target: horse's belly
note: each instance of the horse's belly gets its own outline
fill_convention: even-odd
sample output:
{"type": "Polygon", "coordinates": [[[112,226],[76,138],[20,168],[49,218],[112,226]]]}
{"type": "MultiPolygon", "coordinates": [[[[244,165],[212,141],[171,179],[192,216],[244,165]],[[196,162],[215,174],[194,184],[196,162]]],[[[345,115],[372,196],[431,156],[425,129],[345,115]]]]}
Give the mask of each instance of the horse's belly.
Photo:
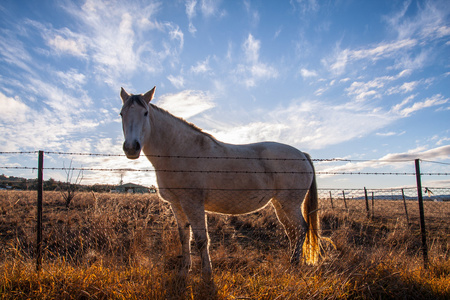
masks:
{"type": "Polygon", "coordinates": [[[209,192],[205,202],[205,210],[211,212],[226,214],[245,214],[253,212],[262,208],[267,205],[267,204],[273,196],[271,192],[261,190],[257,191],[227,190],[216,190],[209,192]]]}

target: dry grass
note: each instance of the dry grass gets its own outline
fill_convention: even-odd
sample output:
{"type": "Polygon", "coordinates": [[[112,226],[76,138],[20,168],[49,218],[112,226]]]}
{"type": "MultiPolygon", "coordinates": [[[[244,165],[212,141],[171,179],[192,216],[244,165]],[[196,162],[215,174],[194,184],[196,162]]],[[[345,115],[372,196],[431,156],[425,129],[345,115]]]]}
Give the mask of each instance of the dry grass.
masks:
{"type": "MultiPolygon", "coordinates": [[[[428,270],[423,270],[417,216],[415,205],[408,207],[412,225],[406,224],[402,205],[393,201],[385,201],[375,206],[374,220],[367,219],[361,201],[348,200],[349,212],[339,207],[322,209],[322,222],[323,234],[334,242],[335,248],[325,244],[325,256],[317,266],[303,266],[293,267],[289,266],[288,243],[271,207],[250,215],[235,217],[209,215],[208,222],[211,239],[211,255],[214,271],[214,282],[208,284],[201,281],[198,255],[194,249],[193,271],[186,282],[177,277],[180,249],[175,221],[168,205],[159,201],[156,196],[140,195],[96,194],[95,199],[90,193],[78,194],[68,210],[59,193],[45,193],[44,220],[44,256],[42,272],[35,272],[35,192],[1,192],[0,197],[0,299],[355,299],[399,299],[450,299],[450,253],[448,220],[450,203],[426,203],[428,235],[431,264],[428,270]],[[430,211],[439,211],[431,215],[430,211]]],[[[321,207],[327,207],[328,203],[324,200],[321,207]]]]}

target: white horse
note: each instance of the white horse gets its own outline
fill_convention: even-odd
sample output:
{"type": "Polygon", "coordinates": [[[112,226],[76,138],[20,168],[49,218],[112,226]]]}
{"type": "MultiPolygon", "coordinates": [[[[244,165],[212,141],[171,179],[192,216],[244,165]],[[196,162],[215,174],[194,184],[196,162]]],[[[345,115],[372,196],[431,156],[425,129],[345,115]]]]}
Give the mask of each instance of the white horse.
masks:
{"type": "Polygon", "coordinates": [[[231,215],[251,213],[264,207],[271,202],[276,211],[277,217],[284,227],[291,244],[291,263],[300,263],[300,256],[308,263],[315,264],[319,256],[319,224],[317,191],[314,168],[309,155],[287,145],[271,142],[266,142],[244,145],[236,145],[223,143],[191,124],[150,103],[155,93],[155,87],[146,93],[138,95],[129,94],[122,87],[120,95],[123,102],[121,113],[125,141],[122,148],[129,159],[138,159],[142,150],[155,168],[160,197],[169,202],[177,221],[182,248],[182,264],[179,275],[186,276],[191,266],[190,248],[191,244],[191,229],[200,254],[202,265],[202,273],[205,279],[211,279],[212,272],[209,251],[209,242],[205,211],[231,215]]]}

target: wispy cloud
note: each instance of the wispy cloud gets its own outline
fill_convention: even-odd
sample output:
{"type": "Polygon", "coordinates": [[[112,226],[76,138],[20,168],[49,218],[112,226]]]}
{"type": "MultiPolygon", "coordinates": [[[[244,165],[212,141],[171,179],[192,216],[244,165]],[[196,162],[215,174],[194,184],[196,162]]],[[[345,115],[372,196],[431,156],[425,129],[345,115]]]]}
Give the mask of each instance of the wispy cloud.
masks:
{"type": "MultiPolygon", "coordinates": [[[[410,173],[411,171],[412,162],[416,159],[429,160],[435,160],[440,161],[450,159],[450,145],[449,145],[428,149],[422,147],[410,150],[406,152],[398,153],[389,153],[378,159],[363,161],[349,162],[342,165],[335,165],[329,166],[330,163],[318,164],[320,165],[319,169],[323,172],[357,172],[362,170],[375,169],[379,169],[381,168],[385,171],[390,168],[399,170],[406,167],[407,167],[410,173]]],[[[321,178],[330,177],[334,175],[320,175],[321,178]]]]}
{"type": "Polygon", "coordinates": [[[362,48],[353,50],[351,49],[337,50],[332,57],[323,59],[322,62],[330,71],[338,75],[343,74],[348,64],[350,64],[362,60],[368,60],[372,62],[382,59],[397,57],[401,53],[412,48],[418,44],[418,41],[414,39],[405,39],[391,42],[382,42],[370,47],[362,48]]]}
{"type": "Polygon", "coordinates": [[[128,76],[132,76],[137,70],[157,71],[164,61],[177,61],[184,44],[184,36],[178,25],[168,22],[159,22],[155,16],[159,10],[160,4],[156,2],[141,7],[135,3],[128,3],[97,1],[87,1],[81,8],[69,3],[65,3],[64,9],[72,16],[78,20],[78,27],[59,29],[47,28],[45,38],[59,51],[66,50],[68,54],[77,55],[86,55],[97,70],[98,79],[115,87],[128,76]],[[150,36],[147,31],[153,31],[150,36]],[[158,39],[158,43],[152,42],[158,39]],[[64,32],[64,37],[60,32],[64,32]]]}
{"type": "Polygon", "coordinates": [[[221,17],[221,16],[225,15],[225,12],[220,10],[221,0],[217,1],[218,0],[186,0],[185,5],[185,11],[189,21],[188,30],[191,34],[195,36],[197,29],[194,24],[194,20],[197,15],[197,10],[204,18],[209,18],[213,16],[221,17]]]}
{"type": "Polygon", "coordinates": [[[305,68],[303,68],[300,70],[300,74],[303,78],[307,79],[306,78],[316,77],[318,76],[317,72],[313,70],[309,70],[305,68]]]}
{"type": "MultiPolygon", "coordinates": [[[[357,81],[353,82],[346,90],[349,96],[354,96],[356,100],[360,101],[365,100],[370,97],[373,98],[380,98],[385,92],[385,86],[389,83],[411,74],[411,70],[406,69],[402,71],[396,75],[392,76],[381,76],[367,82],[357,81]]],[[[404,91],[408,90],[412,90],[413,85],[406,85],[403,89],[404,91]]]]}
{"type": "Polygon", "coordinates": [[[195,0],[187,0],[185,5],[186,7],[186,13],[188,17],[189,22],[189,26],[188,29],[190,33],[194,35],[197,30],[195,26],[193,24],[193,19],[196,15],[196,9],[197,1],[195,0]]]}
{"type": "Polygon", "coordinates": [[[407,117],[413,113],[422,109],[440,105],[448,103],[449,99],[444,97],[440,94],[437,94],[422,101],[418,101],[409,106],[406,105],[411,101],[412,97],[408,97],[399,104],[395,105],[392,109],[392,112],[401,116],[402,117],[407,117]]]}
{"type": "Polygon", "coordinates": [[[65,87],[72,89],[77,89],[82,87],[86,82],[86,76],[83,74],[74,69],[70,69],[70,70],[66,72],[60,71],[56,71],[56,74],[65,87]]]}
{"type": "Polygon", "coordinates": [[[261,45],[260,41],[254,38],[252,34],[249,34],[242,46],[244,57],[244,63],[237,65],[236,73],[240,81],[242,80],[247,87],[254,87],[257,81],[261,80],[265,80],[278,77],[278,72],[275,68],[264,63],[260,61],[259,54],[261,45]]]}
{"type": "Polygon", "coordinates": [[[157,104],[158,106],[167,110],[176,116],[188,119],[205,111],[215,107],[215,105],[213,101],[214,97],[210,93],[201,91],[191,90],[185,90],[175,94],[165,94],[158,98],[157,104]]]}
{"type": "Polygon", "coordinates": [[[0,61],[17,67],[30,73],[34,72],[30,66],[32,62],[32,57],[26,49],[22,42],[18,39],[14,33],[4,30],[0,36],[0,61]]]}
{"type": "Polygon", "coordinates": [[[30,113],[30,108],[19,99],[5,96],[4,94],[0,92],[0,107],[2,107],[2,114],[0,114],[0,119],[2,122],[2,124],[7,123],[17,122],[18,123],[23,122],[27,119],[26,115],[30,113]]]}
{"type": "Polygon", "coordinates": [[[258,142],[266,140],[274,140],[293,145],[301,149],[320,149],[328,146],[345,142],[368,134],[385,126],[393,121],[392,117],[382,111],[377,111],[354,105],[333,105],[319,101],[298,100],[293,102],[287,107],[274,109],[270,111],[258,111],[259,120],[265,121],[257,121],[245,124],[212,129],[213,134],[217,137],[231,143],[243,143],[258,142]]]}
{"type": "Polygon", "coordinates": [[[182,75],[176,76],[170,75],[166,78],[177,88],[180,89],[184,87],[184,79],[182,75]]]}
{"type": "Polygon", "coordinates": [[[406,133],[406,131],[398,132],[391,131],[387,132],[377,132],[376,135],[379,136],[383,137],[398,136],[402,135],[406,133]]]}
{"type": "Polygon", "coordinates": [[[194,66],[193,66],[190,68],[191,72],[198,74],[201,73],[205,73],[212,70],[209,64],[210,57],[208,56],[204,61],[196,62],[198,63],[194,66]]]}
{"type": "Polygon", "coordinates": [[[412,1],[405,1],[402,8],[399,11],[384,17],[384,19],[391,29],[398,34],[399,39],[409,38],[413,36],[416,36],[422,39],[430,40],[438,39],[450,35],[450,28],[447,22],[447,17],[450,12],[450,8],[445,1],[425,1],[417,5],[417,12],[414,14],[407,14],[409,7],[414,5],[412,1]]]}
{"type": "Polygon", "coordinates": [[[65,52],[71,54],[75,56],[79,56],[83,57],[87,54],[85,52],[86,50],[83,42],[72,39],[67,39],[63,37],[60,35],[56,35],[55,37],[48,40],[49,45],[53,47],[56,51],[61,52],[65,52]]]}

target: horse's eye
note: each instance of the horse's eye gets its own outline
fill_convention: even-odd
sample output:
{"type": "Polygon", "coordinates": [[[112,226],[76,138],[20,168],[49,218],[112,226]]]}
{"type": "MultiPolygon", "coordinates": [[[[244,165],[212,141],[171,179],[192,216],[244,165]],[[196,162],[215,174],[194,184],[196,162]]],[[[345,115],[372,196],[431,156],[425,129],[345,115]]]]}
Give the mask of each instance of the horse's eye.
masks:
{"type": "Polygon", "coordinates": [[[147,110],[144,114],[145,118],[146,117],[148,116],[148,112],[147,110]]]}

